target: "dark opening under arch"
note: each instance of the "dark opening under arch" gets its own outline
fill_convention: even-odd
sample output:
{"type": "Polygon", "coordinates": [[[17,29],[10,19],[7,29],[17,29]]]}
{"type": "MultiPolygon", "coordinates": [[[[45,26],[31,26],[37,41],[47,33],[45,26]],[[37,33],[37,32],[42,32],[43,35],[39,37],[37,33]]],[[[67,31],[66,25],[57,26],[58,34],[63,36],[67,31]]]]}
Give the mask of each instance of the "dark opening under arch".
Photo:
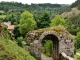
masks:
{"type": "Polygon", "coordinates": [[[51,40],[54,46],[52,48],[52,58],[55,60],[59,60],[59,41],[58,37],[52,34],[48,34],[46,35],[42,38],[41,43],[45,40],[51,40]]]}

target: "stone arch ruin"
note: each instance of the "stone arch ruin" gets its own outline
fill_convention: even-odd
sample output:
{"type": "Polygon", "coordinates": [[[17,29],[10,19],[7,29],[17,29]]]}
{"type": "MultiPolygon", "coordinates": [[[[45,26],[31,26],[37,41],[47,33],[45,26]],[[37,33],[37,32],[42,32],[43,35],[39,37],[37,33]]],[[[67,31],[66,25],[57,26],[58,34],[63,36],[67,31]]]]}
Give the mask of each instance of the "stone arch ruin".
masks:
{"type": "Polygon", "coordinates": [[[54,44],[54,46],[52,50],[52,56],[54,60],[59,60],[59,54],[63,52],[67,54],[68,56],[73,57],[74,53],[74,40],[72,35],[62,26],[56,26],[54,27],[46,28],[33,31],[32,31],[28,33],[27,32],[26,38],[26,42],[30,44],[29,48],[27,49],[37,57],[41,59],[41,46],[42,42],[44,39],[48,39],[52,40],[52,41],[54,44]]]}
{"type": "MultiPolygon", "coordinates": [[[[53,56],[54,60],[58,60],[59,58],[59,37],[57,36],[58,35],[54,33],[56,32],[49,31],[48,32],[44,32],[40,37],[39,40],[40,44],[41,44],[43,40],[52,40],[52,42],[54,45],[52,49],[52,58],[53,56]]],[[[41,48],[41,47],[40,46],[40,48],[41,48]]],[[[41,55],[41,54],[40,53],[40,55],[41,55]]]]}

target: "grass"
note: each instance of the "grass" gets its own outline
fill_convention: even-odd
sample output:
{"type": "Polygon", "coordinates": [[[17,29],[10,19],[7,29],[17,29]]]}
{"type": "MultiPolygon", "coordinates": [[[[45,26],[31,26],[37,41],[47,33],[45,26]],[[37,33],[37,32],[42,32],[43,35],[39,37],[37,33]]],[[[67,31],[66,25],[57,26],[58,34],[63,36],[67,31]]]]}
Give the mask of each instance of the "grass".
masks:
{"type": "Polygon", "coordinates": [[[78,49],[77,52],[80,53],[80,49],[78,49]]]}
{"type": "Polygon", "coordinates": [[[10,40],[2,38],[1,36],[0,39],[0,60],[36,60],[34,57],[29,54],[29,52],[20,47],[14,42],[10,40]]]}
{"type": "MultiPolygon", "coordinates": [[[[75,54],[74,56],[75,60],[80,60],[80,56],[79,56],[75,54]]],[[[80,53],[80,49],[78,49],[76,53],[80,53]]]]}
{"type": "Polygon", "coordinates": [[[80,60],[80,56],[79,56],[75,54],[74,56],[75,60],[80,60]]]}

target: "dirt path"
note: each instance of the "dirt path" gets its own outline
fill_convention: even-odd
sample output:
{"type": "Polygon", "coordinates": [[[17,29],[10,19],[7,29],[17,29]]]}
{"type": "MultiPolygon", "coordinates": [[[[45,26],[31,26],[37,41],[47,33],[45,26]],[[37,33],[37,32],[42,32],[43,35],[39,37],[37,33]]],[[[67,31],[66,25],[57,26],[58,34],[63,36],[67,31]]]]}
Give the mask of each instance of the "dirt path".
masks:
{"type": "Polygon", "coordinates": [[[53,58],[52,57],[48,57],[42,54],[41,57],[43,58],[40,60],[53,60],[53,58]]]}

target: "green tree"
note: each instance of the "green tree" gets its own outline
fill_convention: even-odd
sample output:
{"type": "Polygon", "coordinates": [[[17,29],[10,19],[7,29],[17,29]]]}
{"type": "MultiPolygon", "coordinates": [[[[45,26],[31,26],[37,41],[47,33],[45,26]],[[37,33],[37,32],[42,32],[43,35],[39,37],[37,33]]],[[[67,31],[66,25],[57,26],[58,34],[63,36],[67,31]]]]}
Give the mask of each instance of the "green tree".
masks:
{"type": "Polygon", "coordinates": [[[76,35],[78,34],[76,33],[80,31],[80,26],[79,28],[80,24],[80,14],[78,15],[77,15],[70,17],[66,20],[67,28],[67,29],[71,34],[76,35]]]}
{"type": "Polygon", "coordinates": [[[48,27],[50,22],[50,17],[48,12],[44,12],[42,16],[40,21],[41,25],[40,24],[41,28],[43,28],[48,27]]]}
{"type": "Polygon", "coordinates": [[[22,47],[23,47],[22,41],[23,39],[23,37],[18,37],[16,41],[19,46],[22,47]]]}
{"type": "Polygon", "coordinates": [[[35,19],[37,23],[37,27],[40,28],[45,28],[49,26],[50,22],[50,18],[49,13],[45,11],[41,16],[37,16],[36,14],[35,19]]]}
{"type": "Polygon", "coordinates": [[[50,26],[56,26],[61,25],[65,26],[65,20],[61,17],[58,15],[57,14],[54,18],[54,19],[51,20],[50,26]]]}
{"type": "Polygon", "coordinates": [[[34,19],[32,14],[30,12],[26,11],[22,13],[21,16],[19,27],[20,33],[24,35],[29,31],[31,31],[35,29],[36,25],[36,23],[34,19]]]}
{"type": "Polygon", "coordinates": [[[15,10],[17,9],[13,10],[11,9],[5,14],[7,14],[4,20],[5,21],[11,21],[11,24],[18,24],[20,19],[20,15],[21,15],[20,11],[15,10]]]}
{"type": "Polygon", "coordinates": [[[12,14],[7,14],[4,20],[5,21],[11,21],[11,24],[15,24],[13,23],[16,22],[16,19],[14,15],[12,14]]]}
{"type": "Polygon", "coordinates": [[[75,47],[76,49],[80,49],[80,32],[78,32],[76,37],[75,38],[75,47]]]}

